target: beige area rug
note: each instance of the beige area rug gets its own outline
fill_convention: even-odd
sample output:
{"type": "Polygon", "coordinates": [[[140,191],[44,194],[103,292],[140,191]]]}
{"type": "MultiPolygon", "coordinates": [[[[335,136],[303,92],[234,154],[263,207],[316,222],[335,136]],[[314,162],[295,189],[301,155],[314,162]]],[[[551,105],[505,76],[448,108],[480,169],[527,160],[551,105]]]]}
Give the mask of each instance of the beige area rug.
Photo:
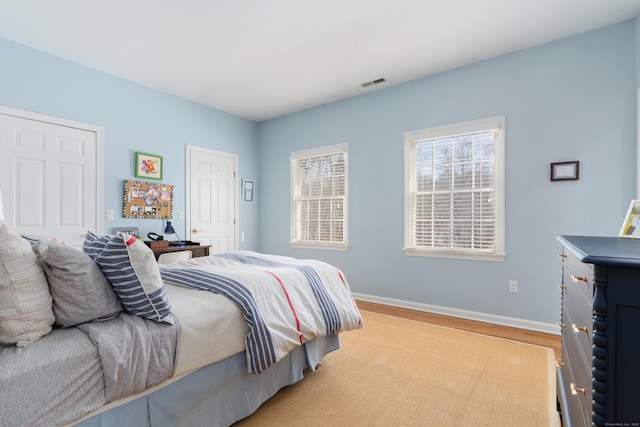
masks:
{"type": "Polygon", "coordinates": [[[322,367],[314,373],[306,372],[303,381],[283,389],[249,417],[239,422],[234,426],[496,426],[523,427],[560,426],[559,416],[556,411],[554,355],[551,349],[456,330],[370,312],[362,311],[365,329],[341,334],[341,349],[324,357],[322,367]]]}

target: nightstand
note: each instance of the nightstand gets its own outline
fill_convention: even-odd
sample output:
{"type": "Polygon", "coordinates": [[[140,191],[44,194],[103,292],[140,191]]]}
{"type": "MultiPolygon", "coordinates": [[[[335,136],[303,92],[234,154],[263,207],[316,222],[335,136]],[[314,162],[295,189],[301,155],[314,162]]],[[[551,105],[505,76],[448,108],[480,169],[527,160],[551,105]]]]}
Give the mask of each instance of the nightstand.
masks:
{"type": "Polygon", "coordinates": [[[196,245],[176,246],[172,246],[170,245],[166,247],[155,248],[151,248],[154,253],[156,261],[160,255],[164,253],[188,250],[192,252],[192,258],[208,256],[210,251],[210,245],[196,245]]]}

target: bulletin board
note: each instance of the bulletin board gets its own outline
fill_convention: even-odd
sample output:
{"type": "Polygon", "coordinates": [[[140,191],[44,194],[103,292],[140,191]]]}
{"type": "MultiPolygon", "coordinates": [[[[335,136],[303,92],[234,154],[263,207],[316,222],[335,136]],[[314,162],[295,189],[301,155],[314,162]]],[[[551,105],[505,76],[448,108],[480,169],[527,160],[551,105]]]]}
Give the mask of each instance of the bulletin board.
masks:
{"type": "Polygon", "coordinates": [[[149,218],[172,219],[173,185],[124,180],[124,209],[123,216],[129,218],[149,218]]]}

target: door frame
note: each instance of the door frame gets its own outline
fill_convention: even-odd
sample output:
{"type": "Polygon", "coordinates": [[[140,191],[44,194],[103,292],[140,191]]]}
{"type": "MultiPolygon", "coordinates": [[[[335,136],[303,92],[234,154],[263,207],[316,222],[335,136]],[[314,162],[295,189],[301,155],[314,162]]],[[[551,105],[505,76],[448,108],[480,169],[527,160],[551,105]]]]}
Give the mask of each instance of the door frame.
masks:
{"type": "MultiPolygon", "coordinates": [[[[95,210],[96,233],[100,235],[104,233],[104,164],[104,127],[62,118],[0,105],[0,114],[19,118],[42,122],[60,126],[73,128],[85,131],[96,133],[96,160],[95,164],[96,182],[95,188],[89,189],[99,195],[96,199],[95,210]]],[[[10,208],[13,209],[14,202],[12,199],[9,203],[10,208]]]]}
{"type": "MultiPolygon", "coordinates": [[[[192,240],[191,223],[191,155],[192,151],[203,151],[213,155],[233,158],[234,162],[234,170],[238,172],[239,166],[239,158],[237,154],[221,151],[188,144],[185,147],[185,184],[186,189],[185,194],[185,201],[186,205],[185,210],[186,213],[185,222],[187,240],[192,240]]],[[[233,205],[234,209],[234,245],[236,251],[239,247],[239,199],[238,195],[240,190],[239,185],[239,181],[237,172],[234,177],[234,201],[233,205]]]]}

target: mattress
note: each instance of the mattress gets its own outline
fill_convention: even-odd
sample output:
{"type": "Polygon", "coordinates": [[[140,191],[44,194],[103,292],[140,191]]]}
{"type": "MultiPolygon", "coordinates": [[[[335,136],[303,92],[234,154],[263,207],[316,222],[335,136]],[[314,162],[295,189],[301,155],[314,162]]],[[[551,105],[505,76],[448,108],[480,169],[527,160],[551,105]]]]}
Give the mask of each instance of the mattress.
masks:
{"type": "MultiPolygon", "coordinates": [[[[0,346],[0,413],[2,417],[2,425],[62,425],[99,410],[105,405],[105,385],[98,351],[86,334],[76,327],[62,329],[58,328],[36,342],[26,347],[0,346]],[[52,371],[61,374],[53,376],[52,371]]],[[[237,306],[222,295],[166,284],[166,292],[181,330],[177,346],[174,376],[159,386],[166,385],[191,372],[245,350],[244,338],[248,332],[248,326],[237,306]]],[[[142,393],[111,403],[106,407],[114,407],[160,387],[155,387],[142,393]]]]}

